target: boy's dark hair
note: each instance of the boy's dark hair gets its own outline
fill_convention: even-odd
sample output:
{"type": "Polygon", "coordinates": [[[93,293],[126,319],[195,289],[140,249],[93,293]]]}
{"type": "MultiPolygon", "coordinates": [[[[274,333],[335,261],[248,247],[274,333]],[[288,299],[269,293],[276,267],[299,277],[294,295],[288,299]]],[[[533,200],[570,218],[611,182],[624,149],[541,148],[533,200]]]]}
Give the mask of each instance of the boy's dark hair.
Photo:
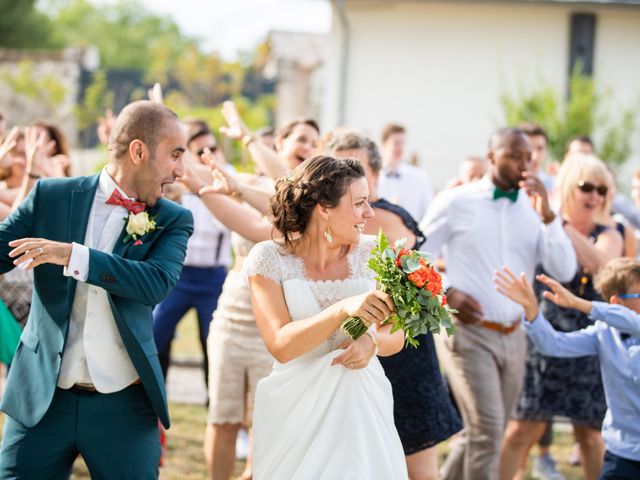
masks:
{"type": "Polygon", "coordinates": [[[640,260],[627,257],[620,257],[609,261],[600,271],[596,276],[594,282],[595,287],[605,301],[609,301],[612,296],[628,293],[629,288],[636,284],[640,284],[640,260]]]}

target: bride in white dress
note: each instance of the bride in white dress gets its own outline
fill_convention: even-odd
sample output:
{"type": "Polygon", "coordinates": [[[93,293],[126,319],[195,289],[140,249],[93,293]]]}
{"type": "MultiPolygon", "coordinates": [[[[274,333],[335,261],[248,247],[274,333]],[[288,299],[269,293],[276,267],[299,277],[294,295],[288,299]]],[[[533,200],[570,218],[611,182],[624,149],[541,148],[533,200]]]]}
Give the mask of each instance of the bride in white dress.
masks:
{"type": "Polygon", "coordinates": [[[354,479],[407,480],[407,472],[403,450],[393,420],[392,390],[376,355],[391,355],[403,348],[403,332],[390,333],[390,326],[378,326],[392,311],[393,303],[387,295],[375,289],[374,275],[366,266],[374,238],[361,235],[364,223],[374,215],[368,203],[368,187],[359,161],[315,156],[298,167],[291,177],[280,181],[271,204],[274,226],[284,235],[284,242],[278,244],[271,241],[257,244],[250,253],[245,265],[250,284],[255,317],[266,347],[275,359],[273,373],[258,383],[254,411],[254,480],[329,480],[354,479]],[[367,333],[354,342],[339,329],[343,320],[356,315],[372,325],[367,333]]]}

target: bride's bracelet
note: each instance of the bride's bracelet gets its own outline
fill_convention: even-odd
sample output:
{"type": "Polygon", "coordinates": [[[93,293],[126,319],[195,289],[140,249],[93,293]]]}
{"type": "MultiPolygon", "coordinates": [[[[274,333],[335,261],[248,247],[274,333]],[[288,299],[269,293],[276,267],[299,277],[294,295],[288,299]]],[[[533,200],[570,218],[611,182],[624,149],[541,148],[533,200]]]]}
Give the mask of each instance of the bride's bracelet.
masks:
{"type": "Polygon", "coordinates": [[[376,356],[378,353],[378,343],[375,337],[375,333],[369,330],[368,329],[365,333],[369,336],[373,344],[374,348],[374,352],[373,356],[376,356]]]}

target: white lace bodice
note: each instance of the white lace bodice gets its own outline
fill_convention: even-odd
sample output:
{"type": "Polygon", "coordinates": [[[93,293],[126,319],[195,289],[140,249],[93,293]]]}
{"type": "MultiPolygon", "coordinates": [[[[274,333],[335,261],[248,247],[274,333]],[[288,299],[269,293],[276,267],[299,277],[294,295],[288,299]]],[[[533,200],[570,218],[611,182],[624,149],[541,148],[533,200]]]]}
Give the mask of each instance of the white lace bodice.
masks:
{"type": "MultiPolygon", "coordinates": [[[[271,241],[258,243],[251,251],[244,265],[246,276],[260,275],[278,283],[282,286],[289,313],[293,321],[307,318],[316,314],[343,299],[360,294],[375,288],[374,274],[367,265],[374,237],[363,235],[358,246],[348,254],[349,274],[347,278],[336,280],[309,280],[305,272],[304,260],[288,252],[284,248],[271,241]]],[[[340,328],[322,344],[304,356],[321,355],[336,349],[346,338],[340,328]]]]}

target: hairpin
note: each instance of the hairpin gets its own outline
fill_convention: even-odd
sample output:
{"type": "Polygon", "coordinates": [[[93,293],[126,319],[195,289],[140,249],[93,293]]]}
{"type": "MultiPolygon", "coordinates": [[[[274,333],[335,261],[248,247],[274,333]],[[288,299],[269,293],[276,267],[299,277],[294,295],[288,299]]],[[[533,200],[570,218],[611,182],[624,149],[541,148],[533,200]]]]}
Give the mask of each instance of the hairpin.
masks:
{"type": "Polygon", "coordinates": [[[290,170],[286,172],[281,179],[281,181],[284,181],[290,184],[293,184],[293,172],[290,170]]]}

